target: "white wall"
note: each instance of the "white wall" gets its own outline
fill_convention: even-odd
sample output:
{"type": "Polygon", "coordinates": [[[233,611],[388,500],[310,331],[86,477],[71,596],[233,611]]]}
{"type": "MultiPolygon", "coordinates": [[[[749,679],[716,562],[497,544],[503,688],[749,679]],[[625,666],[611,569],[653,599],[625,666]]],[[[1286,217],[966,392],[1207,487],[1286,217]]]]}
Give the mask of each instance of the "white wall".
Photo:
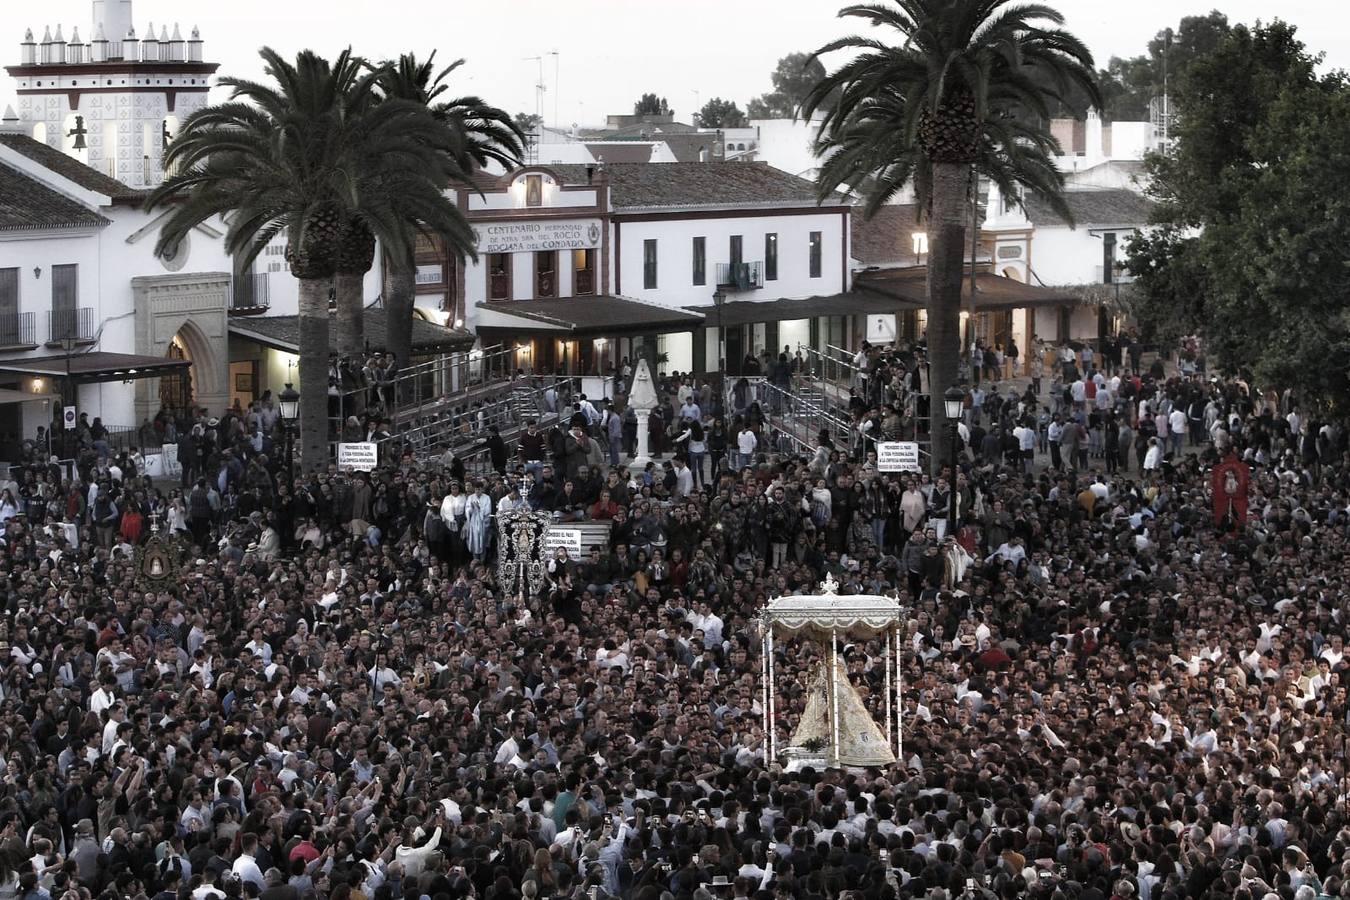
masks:
{"type": "MultiPolygon", "coordinates": [[[[1030,265],[1034,273],[1033,283],[1057,285],[1100,283],[1102,279],[1103,249],[1102,232],[1084,227],[1073,229],[1063,226],[1041,226],[1036,228],[1032,238],[1030,265]]],[[[1119,228],[1116,232],[1116,259],[1123,259],[1125,241],[1135,230],[1119,228]]]]}
{"type": "Polygon", "coordinates": [[[614,243],[622,257],[615,293],[672,308],[712,305],[717,265],[730,262],[730,236],[742,235],[742,262],[764,262],[766,233],[778,234],[778,279],[764,282],[764,288],[730,295],[736,301],[799,298],[838,293],[846,288],[842,262],[846,257],[847,216],[834,211],[799,215],[766,215],[614,222],[611,227],[619,236],[614,243]],[[644,289],[644,241],[657,239],[657,289],[644,289]],[[693,237],[702,235],[706,240],[706,285],[693,285],[693,237]],[[809,278],[809,234],[814,231],[822,232],[821,276],[809,278]]]}
{"type": "Polygon", "coordinates": [[[819,124],[791,119],[755,119],[750,122],[757,132],[757,159],[766,162],[773,167],[792,174],[809,177],[820,164],[812,151],[812,144],[819,130],[819,124]]]}

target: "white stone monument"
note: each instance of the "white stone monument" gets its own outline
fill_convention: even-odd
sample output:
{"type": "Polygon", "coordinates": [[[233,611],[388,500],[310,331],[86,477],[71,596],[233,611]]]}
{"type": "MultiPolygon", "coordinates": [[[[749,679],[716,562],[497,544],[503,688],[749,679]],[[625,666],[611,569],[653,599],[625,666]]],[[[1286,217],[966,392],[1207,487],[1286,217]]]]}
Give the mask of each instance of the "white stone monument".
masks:
{"type": "Polygon", "coordinates": [[[655,408],[658,400],[654,384],[647,361],[643,359],[638,361],[628,399],[629,405],[634,409],[637,420],[637,453],[629,468],[641,472],[650,461],[648,425],[651,411],[655,408]]]}

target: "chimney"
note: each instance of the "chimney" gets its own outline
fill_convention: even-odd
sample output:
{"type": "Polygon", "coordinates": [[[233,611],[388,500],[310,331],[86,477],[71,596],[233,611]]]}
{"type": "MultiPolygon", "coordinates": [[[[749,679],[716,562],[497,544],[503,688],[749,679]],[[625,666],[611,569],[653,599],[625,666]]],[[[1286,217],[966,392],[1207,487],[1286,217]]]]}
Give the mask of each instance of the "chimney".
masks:
{"type": "Polygon", "coordinates": [[[71,39],[67,49],[67,61],[72,64],[81,64],[87,61],[85,54],[85,46],[80,39],[77,26],[73,27],[71,39]]]}
{"type": "Polygon", "coordinates": [[[185,43],[180,31],[178,23],[175,23],[175,27],[169,40],[169,51],[168,58],[173,61],[180,62],[185,60],[185,43]]]}
{"type": "Polygon", "coordinates": [[[698,153],[698,158],[699,162],[709,162],[709,154],[706,146],[700,146],[698,153]]]}
{"type": "Polygon", "coordinates": [[[0,121],[0,133],[23,133],[24,130],[21,121],[12,106],[6,106],[3,117],[0,121]]]}
{"type": "Polygon", "coordinates": [[[30,28],[26,30],[23,42],[21,44],[21,63],[24,65],[31,65],[37,63],[37,47],[32,30],[30,28]]]}
{"type": "Polygon", "coordinates": [[[140,44],[135,31],[134,26],[130,26],[125,34],[121,43],[121,58],[127,61],[138,61],[140,58],[139,48],[140,44]]]}
{"type": "Polygon", "coordinates": [[[41,42],[41,53],[40,60],[42,64],[50,64],[53,62],[52,57],[52,38],[49,26],[44,26],[44,35],[41,42]]]}
{"type": "Polygon", "coordinates": [[[58,64],[62,64],[66,62],[66,42],[63,36],[61,25],[58,23],[55,37],[52,42],[51,53],[52,62],[58,64]]]}
{"type": "Polygon", "coordinates": [[[100,22],[95,25],[95,35],[93,40],[90,45],[90,60],[95,63],[106,62],[109,58],[109,45],[103,23],[100,22]]]}
{"type": "Polygon", "coordinates": [[[161,58],[160,53],[160,46],[153,27],[153,23],[150,23],[145,37],[141,42],[141,59],[148,62],[157,61],[161,58]]]}
{"type": "Polygon", "coordinates": [[[188,52],[188,60],[194,62],[201,62],[203,59],[202,43],[199,30],[194,24],[188,43],[187,54],[188,52]]]}

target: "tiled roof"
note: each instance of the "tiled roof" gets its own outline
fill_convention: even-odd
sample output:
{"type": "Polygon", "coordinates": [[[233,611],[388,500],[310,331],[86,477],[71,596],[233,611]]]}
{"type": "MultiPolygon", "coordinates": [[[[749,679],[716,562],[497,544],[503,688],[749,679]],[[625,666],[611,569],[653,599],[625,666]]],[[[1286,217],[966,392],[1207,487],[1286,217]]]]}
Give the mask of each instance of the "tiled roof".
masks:
{"type": "Polygon", "coordinates": [[[653,142],[635,142],[605,143],[587,142],[586,146],[592,156],[598,160],[602,159],[607,164],[616,163],[644,163],[649,162],[652,154],[653,142]]]}
{"type": "MultiPolygon", "coordinates": [[[[1120,189],[1066,191],[1064,195],[1077,227],[1100,225],[1144,225],[1148,223],[1152,205],[1147,198],[1133,191],[1120,189]]],[[[1028,194],[1025,201],[1027,216],[1035,226],[1062,226],[1068,224],[1045,200],[1037,195],[1028,194]]]]}
{"type": "Polygon", "coordinates": [[[918,207],[912,203],[883,206],[869,219],[865,217],[861,208],[855,207],[851,215],[851,256],[863,265],[911,264],[916,262],[913,251],[913,233],[923,231],[925,227],[918,223],[918,207]]]}
{"type": "MultiPolygon", "coordinates": [[[[605,165],[605,173],[609,180],[611,201],[615,211],[659,207],[728,207],[770,205],[812,206],[816,203],[814,187],[810,182],[762,163],[730,162],[675,162],[663,163],[605,165]]],[[[585,166],[561,165],[553,167],[566,182],[579,183],[586,181],[585,166]]]]}
{"type": "Polygon", "coordinates": [[[7,231],[101,227],[109,223],[109,219],[13,168],[0,165],[0,231],[7,231]]]}
{"type": "Polygon", "coordinates": [[[138,201],[146,196],[147,192],[133,188],[82,163],[57,149],[37,141],[26,135],[14,133],[0,133],[0,143],[20,153],[61,176],[89,190],[110,196],[114,201],[138,201]]]}
{"type": "MultiPolygon", "coordinates": [[[[297,352],[300,332],[298,316],[257,316],[230,320],[230,331],[238,336],[292,352],[297,352]]],[[[414,316],[412,332],[412,348],[414,352],[450,349],[467,349],[474,341],[474,336],[465,331],[446,328],[414,316]]],[[[365,310],[363,321],[364,337],[372,350],[387,351],[386,332],[386,309],[382,307],[370,307],[365,310]]],[[[335,323],[330,318],[330,329],[335,328],[335,323]]]]}

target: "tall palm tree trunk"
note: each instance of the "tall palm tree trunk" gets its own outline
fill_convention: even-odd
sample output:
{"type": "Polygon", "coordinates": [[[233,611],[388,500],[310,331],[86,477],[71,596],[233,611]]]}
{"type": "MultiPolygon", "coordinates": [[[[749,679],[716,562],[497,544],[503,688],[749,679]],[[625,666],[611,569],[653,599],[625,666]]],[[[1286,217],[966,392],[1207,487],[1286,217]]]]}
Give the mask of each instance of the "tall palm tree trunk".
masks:
{"type": "Polygon", "coordinates": [[[364,349],[364,272],[339,272],[336,277],[336,349],[340,358],[361,361],[364,349]]]}
{"type": "Polygon", "coordinates": [[[413,316],[415,297],[415,266],[412,254],[405,257],[386,256],[383,277],[383,301],[386,312],[386,350],[393,355],[399,371],[404,371],[411,365],[413,316]]]}
{"type": "Polygon", "coordinates": [[[929,228],[929,243],[927,333],[930,370],[930,405],[932,445],[931,471],[935,475],[951,460],[953,435],[951,424],[944,417],[943,393],[958,382],[958,369],[961,350],[959,333],[962,283],[964,271],[966,200],[968,193],[968,164],[939,162],[932,165],[932,209],[929,228]]]}
{"type": "Polygon", "coordinates": [[[300,424],[299,422],[302,471],[313,471],[327,465],[329,454],[328,439],[329,433],[328,402],[329,340],[328,279],[308,278],[299,281],[299,310],[300,424]]]}

